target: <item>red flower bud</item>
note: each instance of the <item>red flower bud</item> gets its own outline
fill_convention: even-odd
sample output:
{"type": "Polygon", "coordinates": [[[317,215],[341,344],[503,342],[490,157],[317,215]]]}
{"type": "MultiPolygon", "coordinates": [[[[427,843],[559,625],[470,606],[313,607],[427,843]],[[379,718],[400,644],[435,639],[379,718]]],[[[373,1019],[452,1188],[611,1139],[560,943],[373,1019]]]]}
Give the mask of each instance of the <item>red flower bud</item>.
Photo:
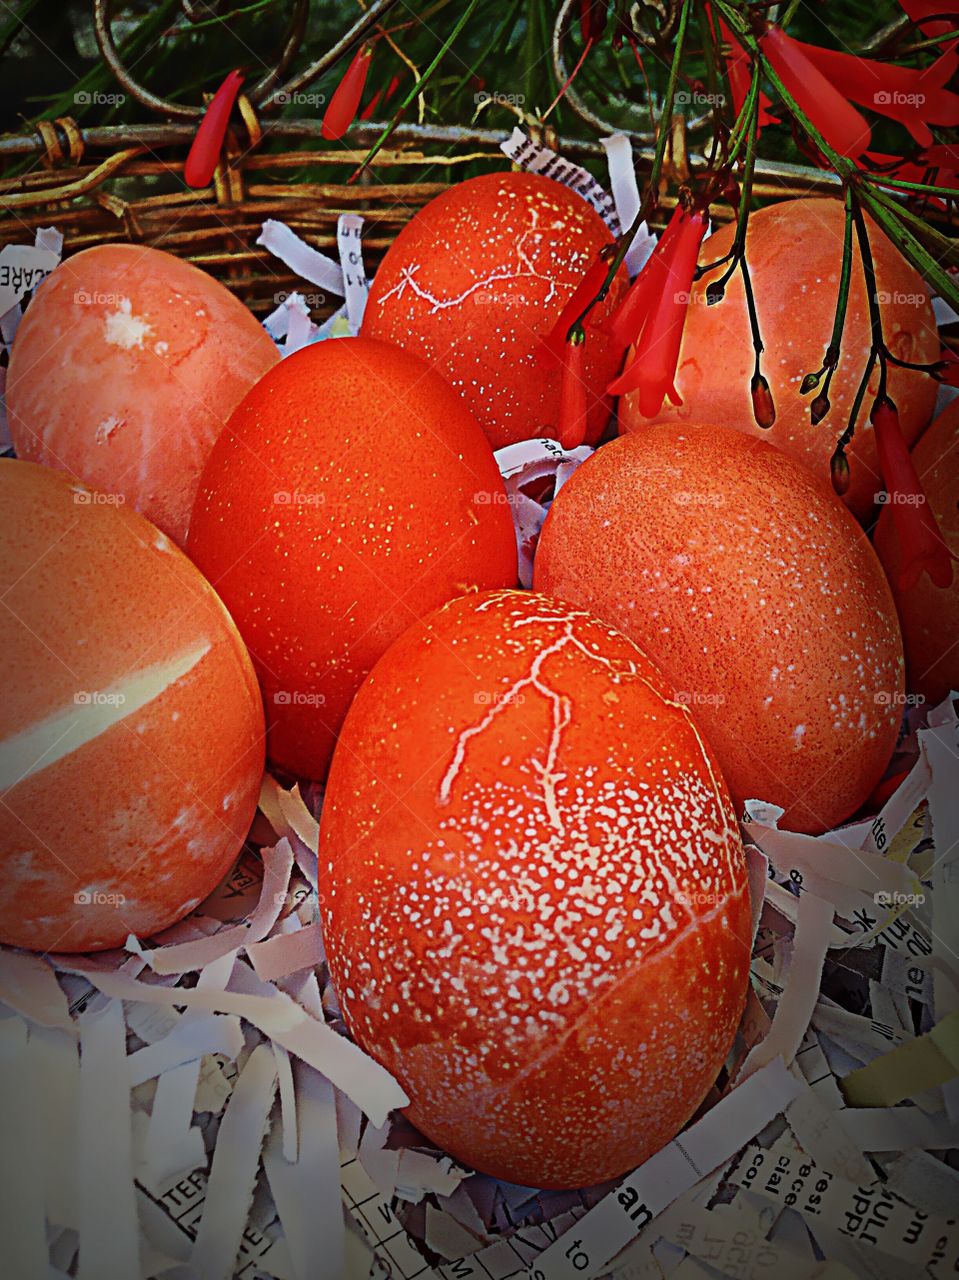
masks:
{"type": "Polygon", "coordinates": [[[584,443],[586,432],[587,402],[584,364],[585,360],[585,335],[579,330],[570,341],[566,342],[563,349],[558,431],[558,439],[563,448],[572,449],[584,443]]]}
{"type": "Polygon", "coordinates": [[[208,186],[213,177],[222,148],[231,112],[243,81],[243,75],[235,69],[224,80],[207,107],[196,133],[184,166],[184,182],[192,188],[200,188],[208,186]]]}
{"type": "Polygon", "coordinates": [[[772,395],[768,382],[764,376],[757,372],[751,380],[750,389],[754,418],[758,426],[763,429],[769,429],[775,424],[776,412],[772,395]]]}
{"type": "Polygon", "coordinates": [[[372,45],[363,44],[356,52],[332,96],[325,112],[321,128],[322,138],[332,141],[342,138],[354,121],[358,112],[369,68],[372,51],[372,45]]]}
{"type": "Polygon", "coordinates": [[[841,447],[837,447],[831,458],[830,466],[831,480],[834,491],[838,496],[842,496],[847,492],[850,482],[850,469],[848,460],[844,451],[841,447]]]}

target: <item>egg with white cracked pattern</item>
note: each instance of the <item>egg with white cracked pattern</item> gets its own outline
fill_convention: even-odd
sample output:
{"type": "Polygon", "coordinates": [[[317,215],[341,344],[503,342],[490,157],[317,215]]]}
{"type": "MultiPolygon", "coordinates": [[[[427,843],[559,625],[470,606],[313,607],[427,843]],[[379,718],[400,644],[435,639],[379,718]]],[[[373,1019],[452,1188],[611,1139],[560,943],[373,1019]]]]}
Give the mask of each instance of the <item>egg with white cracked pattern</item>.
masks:
{"type": "Polygon", "coordinates": [[[171,254],[143,246],[120,244],[94,247],[67,258],[39,288],[18,329],[11,355],[6,394],[12,442],[20,458],[57,468],[105,492],[121,496],[182,546],[200,473],[214,441],[243,395],[280,358],[274,343],[243,303],[211,276],[171,254]]]}
{"type": "MultiPolygon", "coordinates": [[[[613,237],[601,218],[579,194],[540,174],[509,172],[479,176],[457,184],[428,203],[397,236],[377,270],[365,312],[363,334],[402,346],[427,360],[467,402],[495,448],[536,436],[557,436],[561,370],[536,359],[540,339],[548,336],[576,287],[613,237]]],[[[604,389],[617,370],[622,352],[599,328],[589,327],[584,375],[588,396],[587,439],[597,439],[611,416],[604,389]]],[[[608,297],[591,316],[601,324],[627,285],[623,270],[614,280],[608,297]]]]}
{"type": "Polygon", "coordinates": [[[331,974],[352,1036],[396,1077],[412,1100],[406,1115],[434,1142],[468,1165],[520,1184],[557,1187],[587,1186],[624,1173],[670,1140],[701,1104],[726,1056],[744,1005],[750,949],[750,914],[743,852],[729,795],[703,734],[655,667],[629,640],[587,614],[535,593],[503,591],[461,597],[410,628],[384,655],[360,689],[344,724],[329,776],[320,834],[321,898],[331,974]]]}
{"type": "Polygon", "coordinates": [[[241,850],[257,804],[264,759],[263,711],[252,665],[236,629],[214,591],[171,540],[131,509],[48,468],[9,458],[0,462],[0,597],[0,680],[4,691],[0,731],[0,943],[45,951],[88,951],[120,946],[131,933],[144,937],[184,917],[214,889],[241,850]]]}

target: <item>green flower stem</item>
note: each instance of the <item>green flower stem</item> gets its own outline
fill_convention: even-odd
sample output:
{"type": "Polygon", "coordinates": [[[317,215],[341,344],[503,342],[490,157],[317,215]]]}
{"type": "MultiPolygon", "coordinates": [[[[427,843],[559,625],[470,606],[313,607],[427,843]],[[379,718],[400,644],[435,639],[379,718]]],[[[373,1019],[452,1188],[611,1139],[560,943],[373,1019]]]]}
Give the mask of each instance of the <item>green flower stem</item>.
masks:
{"type": "Polygon", "coordinates": [[[456,24],[419,80],[410,88],[393,117],[359,166],[357,174],[369,165],[385,144],[395,128],[401,116],[422,90],[432,76],[440,62],[461,32],[481,0],[470,0],[456,24]]]}
{"type": "Polygon", "coordinates": [[[575,329],[583,323],[593,308],[606,297],[613,281],[635,237],[658,198],[658,185],[664,159],[666,146],[671,129],[672,112],[689,22],[692,0],[683,0],[657,138],[657,143],[648,183],[633,223],[620,238],[616,252],[611,259],[607,275],[597,294],[586,306],[567,331],[567,340],[571,340],[575,329]]]}

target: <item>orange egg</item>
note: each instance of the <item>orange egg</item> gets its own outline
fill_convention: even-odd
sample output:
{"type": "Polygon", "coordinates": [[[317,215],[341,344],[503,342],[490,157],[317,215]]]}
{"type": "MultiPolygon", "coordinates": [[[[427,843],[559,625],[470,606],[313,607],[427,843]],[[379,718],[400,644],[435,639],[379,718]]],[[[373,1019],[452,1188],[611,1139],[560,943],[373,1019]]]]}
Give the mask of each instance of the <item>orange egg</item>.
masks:
{"type": "Polygon", "coordinates": [[[245,306],[214,278],[166,252],[140,246],[109,245],[88,249],[64,261],[40,287],[18,329],[10,360],[6,391],[11,437],[19,457],[60,469],[107,493],[118,494],[182,546],[199,477],[213,442],[242,396],[280,358],[273,342],[245,306]]]}
{"type": "Polygon", "coordinates": [[[252,667],[235,627],[211,587],[167,537],[116,499],[88,489],[51,469],[9,459],[0,461],[0,597],[0,669],[4,692],[0,729],[0,942],[43,951],[85,951],[121,945],[130,933],[148,936],[186,915],[216,886],[240,851],[256,807],[264,758],[262,707],[252,667]]]}
{"type": "Polygon", "coordinates": [[[349,1029],[360,1044],[398,1079],[412,1101],[405,1114],[435,1143],[466,1164],[519,1184],[548,1187],[586,1186],[620,1175],[670,1141],[703,1101],[729,1050],[745,1001],[751,938],[746,869],[734,811],[712,754],[686,708],[676,703],[658,670],[629,640],[583,612],[535,593],[508,591],[463,597],[411,627],[377,664],[349,709],[330,772],[321,823],[320,856],[324,933],[331,972],[349,1029]]]}
{"type": "MultiPolygon", "coordinates": [[[[874,532],[874,545],[890,582],[903,633],[906,663],[906,689],[935,706],[953,690],[959,691],[959,569],[955,568],[953,584],[948,588],[937,588],[924,572],[912,588],[903,590],[898,584],[901,560],[892,507],[884,507],[874,532]]],[[[959,400],[955,400],[937,417],[912,450],[912,458],[944,542],[952,553],[959,557],[959,400]]]]}
{"type": "Polygon", "coordinates": [[[248,394],[215,446],[202,479],[190,529],[189,552],[221,594],[249,647],[267,699],[269,757],[284,770],[314,779],[324,777],[337,732],[356,689],[379,656],[413,620],[454,596],[481,587],[514,585],[517,574],[516,541],[503,483],[487,439],[462,401],[420,359],[378,341],[345,338],[318,343],[286,359],[248,394]]]}
{"type": "Polygon", "coordinates": [[[879,781],[896,743],[903,683],[902,644],[891,595],[875,554],[860,527],[840,501],[794,459],[764,443],[732,430],[698,425],[690,428],[659,425],[602,446],[563,486],[545,522],[534,563],[534,587],[589,609],[629,635],[665,673],[675,701],[689,705],[715,750],[737,806],[757,797],[785,808],[784,827],[820,833],[853,814],[879,781]]]}
{"type": "MultiPolygon", "coordinates": [[[[486,175],[461,182],[428,203],[397,236],[376,273],[363,321],[363,335],[388,341],[424,357],[464,397],[495,448],[539,435],[556,437],[559,419],[560,371],[537,360],[538,341],[550,334],[564,307],[603,247],[612,243],[611,232],[585,199],[552,179],[519,171],[486,175]]],[[[597,438],[609,419],[609,405],[603,399],[606,385],[614,375],[623,353],[604,334],[589,328],[584,372],[590,395],[587,422],[588,438],[597,438]]],[[[606,302],[592,313],[601,320],[626,287],[625,273],[620,273],[606,302]]]]}
{"type": "MultiPolygon", "coordinates": [[[[724,273],[725,265],[706,274],[692,290],[675,383],[682,404],[676,408],[665,401],[657,420],[680,424],[715,423],[758,436],[802,461],[825,484],[830,484],[830,458],[849,416],[871,346],[866,288],[856,246],[839,364],[828,394],[832,411],[813,427],[809,407],[816,394],[799,396],[803,376],[820,369],[832,333],[843,251],[844,213],[840,202],[825,197],[784,201],[753,212],[748,222],[747,255],[765,353],[761,365],[772,392],[776,413],[775,425],[766,431],[756,425],[750,395],[754,358],[742,277],[736,272],[721,303],[705,306],[705,287],[724,273]]],[[[938,359],[940,344],[926,284],[882,232],[870,223],[869,238],[875,265],[885,341],[897,358],[923,364],[938,359]]],[[[868,415],[863,413],[848,452],[852,478],[845,500],[860,519],[868,517],[881,484],[875,443],[868,415]]],[[[937,385],[928,375],[889,365],[889,392],[899,408],[902,429],[911,443],[932,417],[937,385]]],[[[703,242],[700,262],[718,261],[731,249],[736,228],[730,223],[703,242]]],[[[636,392],[619,401],[620,430],[641,430],[649,423],[640,414],[636,392]]],[[[878,373],[870,386],[875,393],[878,373]]]]}

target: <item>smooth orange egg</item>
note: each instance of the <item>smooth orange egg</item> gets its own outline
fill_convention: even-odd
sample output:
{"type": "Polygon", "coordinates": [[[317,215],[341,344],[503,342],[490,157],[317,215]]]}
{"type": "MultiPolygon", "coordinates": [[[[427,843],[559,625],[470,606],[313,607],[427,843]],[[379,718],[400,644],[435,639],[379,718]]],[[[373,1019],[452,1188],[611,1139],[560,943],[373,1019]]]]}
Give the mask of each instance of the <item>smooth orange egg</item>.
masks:
{"type": "Polygon", "coordinates": [[[248,309],[214,278],[168,253],[147,247],[121,244],[89,248],[65,260],[39,288],[19,327],[11,352],[6,394],[11,436],[18,457],[60,469],[107,493],[118,494],[182,546],[199,476],[216,437],[243,395],[280,358],[275,345],[248,309]]]}
{"type": "Polygon", "coordinates": [[[746,870],[734,810],[710,748],[657,669],[628,639],[581,611],[536,593],[508,591],[462,597],[412,627],[388,650],[359,690],[343,727],[328,780],[320,833],[322,915],[331,974],[350,1030],[359,1043],[398,1079],[412,1101],[405,1114],[435,1143],[469,1166],[522,1185],[563,1188],[596,1184],[633,1168],[674,1137],[704,1099],[729,1051],[744,1005],[752,940],[746,870]]]}
{"type": "MultiPolygon", "coordinates": [[[[750,393],[754,359],[745,294],[740,273],[734,275],[720,304],[705,305],[706,287],[725,273],[725,264],[704,275],[692,290],[675,383],[682,404],[676,408],[666,401],[656,420],[680,424],[713,423],[762,438],[800,460],[826,485],[830,484],[830,458],[849,416],[870,350],[870,328],[866,288],[856,247],[839,364],[829,390],[831,412],[816,427],[811,422],[810,405],[816,393],[800,396],[802,377],[819,369],[832,334],[843,252],[844,212],[840,202],[826,197],[781,201],[750,214],[746,247],[763,344],[762,369],[772,391],[777,419],[768,431],[755,423],[750,393]]],[[[902,360],[923,363],[937,360],[941,346],[926,284],[885,235],[870,222],[869,239],[875,265],[884,337],[892,354],[902,360]]],[[[847,453],[852,477],[845,501],[861,520],[871,513],[881,483],[873,429],[864,412],[847,453]]],[[[888,390],[899,409],[902,429],[911,443],[931,418],[938,389],[929,375],[889,365],[888,390]]],[[[731,250],[736,227],[730,223],[703,242],[700,263],[715,262],[731,250]]],[[[638,392],[619,401],[620,430],[643,430],[650,422],[639,413],[638,392]]],[[[873,396],[878,384],[878,371],[870,382],[873,396]]]]}
{"type": "MultiPolygon", "coordinates": [[[[959,692],[959,567],[950,588],[937,588],[925,572],[911,589],[902,589],[898,583],[901,561],[892,508],[884,506],[874,533],[874,545],[887,574],[899,615],[905,647],[907,691],[936,706],[953,690],[959,692]]],[[[959,400],[955,400],[937,417],[912,450],[912,458],[944,543],[954,555],[959,556],[959,400]]]]}
{"type": "Polygon", "coordinates": [[[269,757],[281,768],[312,779],[325,776],[335,736],[356,689],[379,656],[411,622],[452,597],[478,588],[516,584],[517,545],[505,489],[488,441],[462,400],[417,357],[377,341],[345,338],[320,342],[287,358],[248,394],[214,448],[202,478],[190,530],[188,551],[220,592],[250,649],[266,697],[269,757]]]}
{"type": "Polygon", "coordinates": [[[115,498],[89,489],[53,470],[10,459],[0,461],[0,597],[0,666],[4,694],[0,729],[0,942],[41,951],[83,951],[120,946],[130,933],[146,937],[188,914],[221,880],[242,847],[256,807],[264,760],[264,725],[261,701],[251,664],[235,627],[209,584],[165,535],[115,498]]]}
{"type": "Polygon", "coordinates": [[[785,828],[820,833],[853,814],[880,779],[896,743],[903,685],[902,641],[889,588],[876,555],[859,525],[840,501],[796,460],[763,442],[726,428],[660,426],[636,432],[605,445],[566,481],[546,518],[534,562],[534,587],[591,610],[625,632],[655,661],[671,684],[673,700],[689,706],[713,747],[737,806],[754,797],[783,807],[785,828]]]}
{"type": "MultiPolygon", "coordinates": [[[[549,335],[569,299],[612,236],[602,219],[580,195],[551,179],[536,174],[509,172],[479,176],[457,184],[428,203],[404,228],[388,250],[376,274],[365,313],[362,334],[396,344],[423,357],[462,395],[496,448],[536,436],[556,437],[559,423],[560,369],[544,365],[536,356],[541,339],[549,335]]],[[[609,418],[609,404],[602,397],[621,360],[622,351],[597,329],[589,327],[584,376],[588,392],[587,439],[598,438],[609,418]]],[[[607,300],[593,311],[593,319],[603,321],[626,287],[625,272],[619,273],[607,300]]]]}

